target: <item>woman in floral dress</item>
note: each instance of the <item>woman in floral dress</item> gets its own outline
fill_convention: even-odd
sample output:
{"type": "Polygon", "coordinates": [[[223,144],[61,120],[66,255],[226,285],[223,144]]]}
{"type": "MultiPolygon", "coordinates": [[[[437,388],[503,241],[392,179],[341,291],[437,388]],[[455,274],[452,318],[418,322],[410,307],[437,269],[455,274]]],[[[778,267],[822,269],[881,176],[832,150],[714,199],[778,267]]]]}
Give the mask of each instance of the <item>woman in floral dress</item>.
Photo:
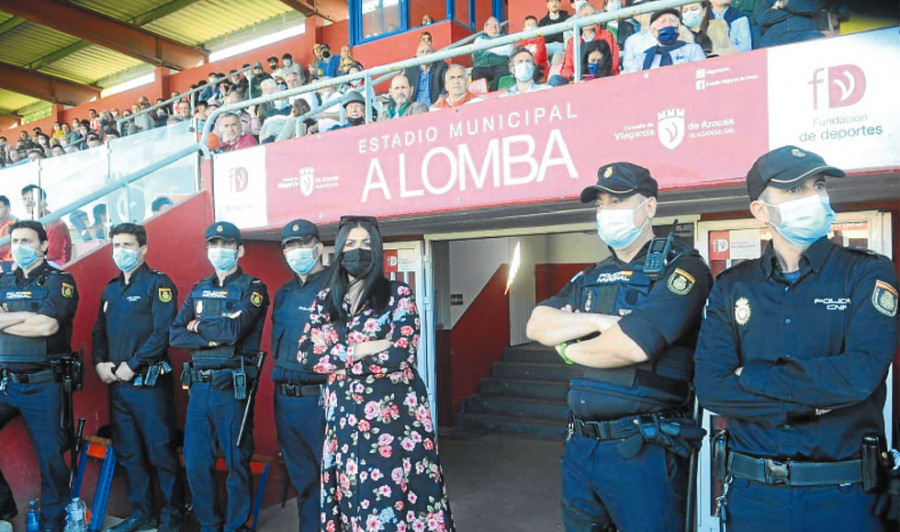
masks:
{"type": "Polygon", "coordinates": [[[307,368],[330,376],[322,398],[326,409],[326,429],[322,469],[322,531],[453,531],[453,526],[437,451],[435,433],[425,387],[416,370],[416,356],[419,334],[419,316],[409,287],[404,283],[386,280],[383,271],[383,247],[376,220],[370,217],[343,217],[336,237],[334,269],[328,287],[319,294],[300,342],[299,361],[307,368]]]}

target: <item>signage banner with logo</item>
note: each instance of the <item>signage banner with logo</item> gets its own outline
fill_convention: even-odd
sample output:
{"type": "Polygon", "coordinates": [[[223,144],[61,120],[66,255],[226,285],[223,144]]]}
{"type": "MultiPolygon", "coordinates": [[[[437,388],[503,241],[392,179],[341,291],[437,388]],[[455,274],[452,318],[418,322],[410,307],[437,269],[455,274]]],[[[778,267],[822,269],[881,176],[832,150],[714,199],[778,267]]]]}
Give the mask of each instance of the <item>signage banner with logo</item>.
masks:
{"type": "Polygon", "coordinates": [[[227,220],[242,228],[262,228],[269,225],[267,203],[266,146],[259,146],[243,150],[216,155],[214,159],[214,178],[213,182],[215,202],[215,215],[217,220],[227,220]]]}
{"type": "Polygon", "coordinates": [[[895,85],[884,78],[893,72],[880,58],[898,54],[897,36],[888,30],[786,46],[608,78],[506,98],[498,98],[453,109],[337,130],[216,157],[216,212],[243,227],[274,227],[300,216],[319,223],[334,223],[345,213],[395,217],[511,205],[576,199],[581,189],[596,182],[598,168],[609,162],[628,161],[647,167],[665,190],[741,184],[754,159],[771,148],[793,142],[821,152],[828,161],[851,170],[898,165],[896,144],[887,150],[899,114],[892,95],[883,94],[895,85]],[[844,140],[861,144],[846,148],[836,139],[809,146],[800,137],[807,125],[849,114],[865,114],[874,134],[844,140]],[[822,80],[815,101],[823,109],[821,117],[810,106],[814,78],[822,80]],[[859,71],[869,80],[861,93],[859,71]],[[862,56],[878,58],[879,70],[862,56]],[[873,53],[860,55],[871,43],[873,53]],[[262,170],[266,188],[259,189],[262,170]]]}
{"type": "Polygon", "coordinates": [[[770,146],[775,147],[789,144],[799,146],[822,155],[828,163],[843,168],[859,171],[900,166],[900,108],[897,104],[898,79],[896,65],[900,64],[900,35],[895,27],[832,39],[823,39],[768,49],[768,75],[770,79],[768,101],[770,146]]]}

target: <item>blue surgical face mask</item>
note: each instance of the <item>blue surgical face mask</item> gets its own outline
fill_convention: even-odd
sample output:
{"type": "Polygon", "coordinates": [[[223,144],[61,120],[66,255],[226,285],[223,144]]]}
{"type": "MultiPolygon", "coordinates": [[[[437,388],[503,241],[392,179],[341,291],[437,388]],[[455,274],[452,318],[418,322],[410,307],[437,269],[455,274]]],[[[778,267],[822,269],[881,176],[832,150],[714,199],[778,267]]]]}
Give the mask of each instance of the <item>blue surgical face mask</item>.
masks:
{"type": "Polygon", "coordinates": [[[600,63],[596,63],[590,62],[587,65],[588,72],[593,76],[596,77],[598,76],[600,67],[600,63]]]}
{"type": "Polygon", "coordinates": [[[671,26],[667,26],[658,30],[658,37],[657,35],[658,42],[662,45],[670,45],[676,42],[678,35],[678,31],[676,27],[671,26]]]}
{"type": "Polygon", "coordinates": [[[13,244],[12,246],[11,253],[14,261],[18,267],[23,269],[27,268],[33,264],[38,260],[37,249],[19,244],[13,244]]]}
{"type": "Polygon", "coordinates": [[[122,271],[129,271],[137,265],[138,261],[138,252],[139,251],[120,247],[121,248],[114,248],[112,256],[115,264],[122,271]]]}
{"type": "Polygon", "coordinates": [[[514,74],[516,79],[520,82],[524,82],[531,81],[534,76],[535,66],[530,61],[526,62],[517,63],[514,67],[514,74]]]}
{"type": "Polygon", "coordinates": [[[694,28],[698,26],[702,20],[701,11],[697,9],[693,9],[685,12],[682,15],[682,24],[689,28],[694,28]]]}
{"type": "Polygon", "coordinates": [[[289,266],[296,274],[303,275],[307,274],[316,266],[316,257],[314,252],[314,248],[296,248],[290,250],[285,253],[286,260],[289,266]]]}
{"type": "Polygon", "coordinates": [[[640,236],[642,229],[634,224],[634,213],[646,203],[646,199],[633,209],[623,208],[603,208],[596,215],[598,236],[609,246],[615,250],[627,248],[640,236]]]}
{"type": "Polygon", "coordinates": [[[207,255],[209,261],[217,271],[227,271],[234,267],[237,262],[237,249],[219,248],[208,248],[207,255]]]}
{"type": "Polygon", "coordinates": [[[771,224],[778,233],[795,245],[807,247],[821,238],[827,235],[836,216],[835,212],[830,205],[830,198],[826,195],[816,194],[793,200],[787,201],[776,205],[764,204],[778,209],[781,219],[781,223],[777,225],[771,224]]]}

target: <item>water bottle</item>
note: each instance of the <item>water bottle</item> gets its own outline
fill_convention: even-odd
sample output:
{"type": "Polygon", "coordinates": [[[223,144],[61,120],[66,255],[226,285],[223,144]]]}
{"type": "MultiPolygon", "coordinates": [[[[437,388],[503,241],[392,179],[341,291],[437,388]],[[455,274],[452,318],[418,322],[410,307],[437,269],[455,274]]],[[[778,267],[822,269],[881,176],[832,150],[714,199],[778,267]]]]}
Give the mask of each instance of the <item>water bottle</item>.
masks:
{"type": "Polygon", "coordinates": [[[86,505],[80,498],[74,497],[66,507],[66,518],[64,532],[87,532],[87,526],[85,522],[86,505]]]}
{"type": "Polygon", "coordinates": [[[31,500],[30,503],[30,508],[27,514],[26,521],[26,528],[27,532],[40,532],[41,528],[40,514],[36,507],[37,500],[31,500]]]}

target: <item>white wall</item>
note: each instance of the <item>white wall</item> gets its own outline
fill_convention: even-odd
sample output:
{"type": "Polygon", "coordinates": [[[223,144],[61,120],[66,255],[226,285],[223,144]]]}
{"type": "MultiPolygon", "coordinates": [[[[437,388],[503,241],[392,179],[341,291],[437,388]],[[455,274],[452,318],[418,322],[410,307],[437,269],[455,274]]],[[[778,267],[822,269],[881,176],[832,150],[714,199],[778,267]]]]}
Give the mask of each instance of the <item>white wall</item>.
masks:
{"type": "Polygon", "coordinates": [[[537,262],[558,264],[573,263],[591,263],[598,262],[609,255],[608,247],[597,237],[595,232],[581,232],[577,233],[570,233],[547,235],[547,248],[545,260],[537,262]]]}
{"type": "Polygon", "coordinates": [[[455,305],[450,307],[451,329],[474,300],[500,265],[509,261],[511,257],[511,251],[509,247],[510,238],[502,237],[488,239],[457,241],[450,242],[449,259],[450,294],[463,294],[463,305],[455,305]]]}

